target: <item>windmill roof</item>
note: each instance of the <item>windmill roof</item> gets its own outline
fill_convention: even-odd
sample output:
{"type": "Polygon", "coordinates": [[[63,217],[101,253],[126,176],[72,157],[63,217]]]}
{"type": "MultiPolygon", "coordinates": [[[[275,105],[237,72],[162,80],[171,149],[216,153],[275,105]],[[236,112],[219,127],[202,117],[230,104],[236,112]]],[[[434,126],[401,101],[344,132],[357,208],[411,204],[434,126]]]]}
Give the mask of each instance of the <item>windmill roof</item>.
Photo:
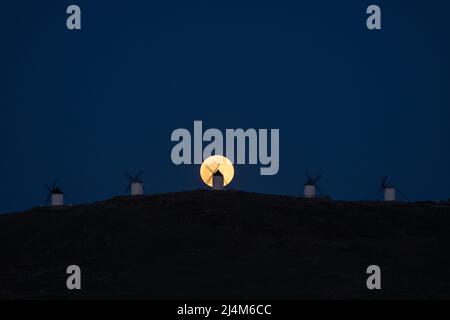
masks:
{"type": "Polygon", "coordinates": [[[52,190],[52,194],[64,194],[62,190],[58,187],[56,187],[56,188],[52,190]]]}
{"type": "Polygon", "coordinates": [[[221,170],[216,170],[213,175],[214,176],[222,176],[223,178],[223,174],[219,171],[221,170]]]}

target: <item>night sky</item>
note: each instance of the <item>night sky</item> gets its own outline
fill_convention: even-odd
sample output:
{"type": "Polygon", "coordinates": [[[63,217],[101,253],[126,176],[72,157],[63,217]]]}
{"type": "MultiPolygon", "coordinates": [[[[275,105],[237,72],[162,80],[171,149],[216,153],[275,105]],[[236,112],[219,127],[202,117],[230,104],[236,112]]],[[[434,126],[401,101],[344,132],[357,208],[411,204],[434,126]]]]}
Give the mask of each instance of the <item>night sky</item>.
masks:
{"type": "Polygon", "coordinates": [[[170,159],[172,131],[177,128],[193,129],[193,120],[202,120],[204,128],[280,128],[280,170],[276,176],[259,176],[259,166],[237,165],[235,178],[230,187],[238,190],[295,195],[301,193],[305,172],[324,174],[320,187],[335,199],[376,199],[381,175],[388,173],[393,183],[413,200],[436,200],[450,198],[450,33],[448,1],[236,1],[78,1],[4,1],[1,6],[0,21],[1,46],[0,145],[0,212],[23,210],[43,204],[47,195],[43,185],[57,179],[72,203],[83,203],[106,199],[124,192],[127,182],[123,172],[142,170],[147,194],[205,188],[199,177],[199,166],[174,166],[170,159]],[[66,7],[71,4],[80,5],[82,12],[82,31],[69,31],[66,27],[66,7]],[[382,31],[369,31],[366,27],[366,7],[371,4],[380,5],[382,12],[382,31]]]}

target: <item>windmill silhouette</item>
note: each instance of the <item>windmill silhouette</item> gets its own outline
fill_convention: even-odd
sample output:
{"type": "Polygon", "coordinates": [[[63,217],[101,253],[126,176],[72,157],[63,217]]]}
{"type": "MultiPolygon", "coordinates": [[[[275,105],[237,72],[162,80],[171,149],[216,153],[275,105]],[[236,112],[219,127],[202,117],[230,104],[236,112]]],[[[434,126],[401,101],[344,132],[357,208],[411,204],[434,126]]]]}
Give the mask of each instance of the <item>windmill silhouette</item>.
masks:
{"type": "Polygon", "coordinates": [[[387,173],[383,177],[382,175],[378,193],[379,197],[383,192],[383,199],[385,202],[389,202],[396,201],[396,193],[398,192],[402,198],[406,200],[407,201],[409,201],[406,195],[402,192],[395,186],[391,183],[389,182],[387,173]]]}
{"type": "Polygon", "coordinates": [[[321,194],[322,194],[322,190],[320,188],[317,183],[321,179],[322,175],[323,174],[318,174],[315,178],[311,177],[307,172],[306,175],[307,180],[304,184],[304,197],[307,198],[315,198],[316,196],[316,191],[317,191],[321,194]]]}
{"type": "Polygon", "coordinates": [[[55,180],[51,188],[47,185],[45,185],[46,190],[47,188],[48,194],[46,200],[46,204],[51,204],[51,206],[60,206],[64,205],[64,194],[60,187],[58,187],[56,180],[55,180]]]}
{"type": "Polygon", "coordinates": [[[144,194],[144,184],[141,178],[143,171],[141,170],[134,176],[130,175],[127,171],[125,174],[126,176],[129,180],[129,182],[125,190],[125,192],[130,193],[131,196],[139,196],[144,194]]]}
{"type": "Polygon", "coordinates": [[[209,167],[209,166],[205,164],[205,167],[209,170],[211,174],[209,178],[208,178],[206,182],[208,185],[212,179],[212,186],[213,190],[223,190],[224,186],[224,177],[218,167],[214,170],[209,167]]]}

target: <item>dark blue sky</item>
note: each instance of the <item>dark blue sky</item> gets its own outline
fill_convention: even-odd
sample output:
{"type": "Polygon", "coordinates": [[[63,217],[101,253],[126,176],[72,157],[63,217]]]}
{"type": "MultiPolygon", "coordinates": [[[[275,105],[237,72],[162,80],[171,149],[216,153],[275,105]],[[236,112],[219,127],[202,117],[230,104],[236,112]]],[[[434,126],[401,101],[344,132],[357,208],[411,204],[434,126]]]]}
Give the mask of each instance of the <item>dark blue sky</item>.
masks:
{"type": "Polygon", "coordinates": [[[57,179],[66,193],[76,202],[91,202],[123,193],[126,183],[124,172],[143,169],[147,192],[152,193],[202,188],[197,166],[174,166],[170,160],[172,130],[182,127],[192,130],[193,120],[202,120],[205,128],[280,128],[280,170],[277,176],[259,176],[259,166],[238,166],[232,188],[269,193],[298,194],[302,187],[305,172],[325,174],[320,186],[335,199],[375,199],[380,175],[389,173],[393,182],[413,200],[450,198],[450,102],[450,28],[448,20],[449,1],[237,1],[13,1],[3,2],[0,17],[1,35],[0,156],[0,212],[19,210],[42,204],[46,198],[43,185],[57,179]],[[382,31],[368,31],[365,25],[366,7],[377,3],[382,9],[382,31]],[[75,3],[82,9],[82,31],[66,30],[66,6],[75,3]]]}

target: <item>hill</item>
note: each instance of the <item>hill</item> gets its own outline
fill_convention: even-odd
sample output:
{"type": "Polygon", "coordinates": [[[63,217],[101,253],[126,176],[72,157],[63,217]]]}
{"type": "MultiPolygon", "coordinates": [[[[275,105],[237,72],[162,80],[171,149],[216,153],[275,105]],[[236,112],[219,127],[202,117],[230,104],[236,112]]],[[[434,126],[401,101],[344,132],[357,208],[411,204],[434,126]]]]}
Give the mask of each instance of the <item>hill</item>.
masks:
{"type": "Polygon", "coordinates": [[[319,298],[324,299],[370,298],[450,298],[450,207],[448,203],[423,203],[337,202],[231,191],[218,192],[206,191],[194,191],[138,197],[118,197],[93,204],[59,208],[36,208],[27,212],[0,215],[0,298],[22,299],[31,298],[85,298],[214,299],[218,298],[289,299],[319,298]],[[70,291],[66,289],[66,267],[73,264],[80,265],[82,272],[82,291],[70,291]],[[380,265],[382,273],[382,291],[369,291],[366,287],[366,267],[373,264],[380,265]]]}

